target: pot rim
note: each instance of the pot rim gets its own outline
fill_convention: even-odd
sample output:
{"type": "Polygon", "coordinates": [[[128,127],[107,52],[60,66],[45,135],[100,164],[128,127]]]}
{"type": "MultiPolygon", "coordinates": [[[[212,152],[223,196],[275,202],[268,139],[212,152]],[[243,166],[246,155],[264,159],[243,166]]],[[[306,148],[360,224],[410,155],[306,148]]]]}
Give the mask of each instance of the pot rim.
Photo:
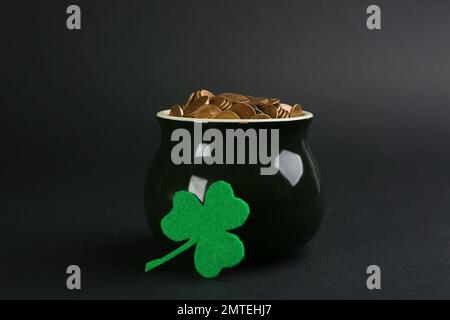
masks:
{"type": "Polygon", "coordinates": [[[190,118],[178,117],[169,115],[171,109],[166,109],[156,113],[156,117],[163,119],[174,121],[188,122],[203,123],[270,123],[287,122],[300,121],[312,118],[315,116],[310,112],[303,110],[303,115],[299,117],[289,118],[265,119],[212,119],[190,118]]]}

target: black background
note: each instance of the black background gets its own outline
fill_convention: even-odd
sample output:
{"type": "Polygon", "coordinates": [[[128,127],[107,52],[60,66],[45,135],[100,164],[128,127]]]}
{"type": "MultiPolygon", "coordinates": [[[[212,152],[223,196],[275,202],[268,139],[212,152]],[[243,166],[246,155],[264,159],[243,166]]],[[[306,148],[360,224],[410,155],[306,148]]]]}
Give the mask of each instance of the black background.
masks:
{"type": "Polygon", "coordinates": [[[313,298],[450,298],[450,186],[449,153],[450,2],[444,1],[217,1],[15,1],[14,6],[2,3],[0,27],[1,36],[0,193],[0,298],[257,298],[280,299],[313,298]],[[234,92],[279,97],[290,103],[299,102],[316,116],[308,138],[324,175],[328,207],[322,229],[297,258],[262,266],[244,265],[224,272],[217,280],[203,280],[195,273],[189,253],[160,270],[147,274],[142,271],[146,261],[160,254],[147,227],[143,207],[143,187],[146,173],[157,148],[161,135],[153,113],[172,104],[185,101],[190,92],[203,87],[215,92],[234,92]],[[366,7],[372,3],[382,7],[382,31],[369,31],[366,27],[366,7]],[[82,291],[66,290],[66,266],[77,263],[82,269],[82,291]],[[82,31],[69,31],[66,27],[66,7],[77,3],[82,9],[82,31]],[[369,291],[366,287],[366,268],[373,263],[382,268],[382,291],[369,291]]]}

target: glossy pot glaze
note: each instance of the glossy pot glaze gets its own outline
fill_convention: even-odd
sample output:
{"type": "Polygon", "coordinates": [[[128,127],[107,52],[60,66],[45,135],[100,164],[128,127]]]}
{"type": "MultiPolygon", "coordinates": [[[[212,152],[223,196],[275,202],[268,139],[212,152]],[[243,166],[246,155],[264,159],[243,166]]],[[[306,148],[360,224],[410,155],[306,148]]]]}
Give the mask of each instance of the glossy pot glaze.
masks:
{"type": "Polygon", "coordinates": [[[256,121],[236,120],[206,121],[201,124],[203,132],[211,128],[219,129],[225,138],[225,129],[279,129],[279,171],[274,175],[261,175],[260,171],[261,165],[237,164],[186,164],[174,165],[171,158],[172,149],[178,142],[171,141],[172,132],[179,128],[184,128],[194,135],[194,122],[190,119],[181,119],[168,116],[168,110],[160,112],[157,116],[161,129],[161,144],[147,177],[145,192],[145,205],[148,222],[155,236],[162,240],[162,244],[177,246],[163,235],[160,225],[161,219],[171,210],[174,193],[181,190],[194,191],[200,198],[209,185],[218,180],[224,180],[232,185],[235,195],[249,203],[250,213],[247,221],[242,227],[232,231],[242,239],[245,245],[247,257],[254,260],[270,260],[294,253],[314,236],[321,223],[324,207],[324,199],[319,169],[307,141],[307,134],[313,115],[307,112],[301,118],[261,120],[256,121]]]}

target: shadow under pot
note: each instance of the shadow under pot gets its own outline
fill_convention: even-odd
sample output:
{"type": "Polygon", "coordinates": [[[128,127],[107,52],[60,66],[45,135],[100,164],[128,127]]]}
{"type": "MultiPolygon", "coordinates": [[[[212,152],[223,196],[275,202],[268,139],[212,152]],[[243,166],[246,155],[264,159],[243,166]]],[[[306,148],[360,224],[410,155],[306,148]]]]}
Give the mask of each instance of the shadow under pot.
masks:
{"type": "Polygon", "coordinates": [[[257,120],[200,119],[182,118],[169,116],[169,109],[156,114],[161,128],[161,144],[147,176],[145,191],[145,207],[148,221],[152,231],[164,247],[174,248],[180,245],[169,240],[161,230],[161,219],[171,211],[174,194],[182,190],[192,192],[202,201],[210,185],[219,180],[223,180],[232,186],[235,196],[242,199],[249,205],[250,213],[246,223],[241,227],[231,231],[240,237],[245,246],[246,257],[252,261],[269,261],[294,254],[313,237],[321,223],[324,207],[324,200],[320,172],[307,141],[307,134],[313,115],[305,111],[303,116],[297,118],[257,120]],[[221,134],[222,148],[210,148],[213,139],[208,139],[208,128],[216,136],[221,134]],[[181,143],[180,132],[189,135],[189,148],[188,152],[178,152],[181,143]]]}

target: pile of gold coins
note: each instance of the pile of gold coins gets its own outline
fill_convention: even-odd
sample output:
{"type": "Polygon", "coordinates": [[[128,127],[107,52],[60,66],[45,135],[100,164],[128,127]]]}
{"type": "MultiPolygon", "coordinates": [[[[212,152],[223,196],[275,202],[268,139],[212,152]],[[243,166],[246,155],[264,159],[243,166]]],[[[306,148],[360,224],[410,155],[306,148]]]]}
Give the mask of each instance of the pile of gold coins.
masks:
{"type": "Polygon", "coordinates": [[[302,107],[298,103],[292,106],[285,103],[281,103],[280,99],[263,97],[256,97],[232,93],[224,93],[216,95],[207,90],[199,90],[191,94],[185,105],[173,105],[170,110],[170,116],[191,118],[210,119],[273,119],[298,117],[303,115],[302,107]]]}

